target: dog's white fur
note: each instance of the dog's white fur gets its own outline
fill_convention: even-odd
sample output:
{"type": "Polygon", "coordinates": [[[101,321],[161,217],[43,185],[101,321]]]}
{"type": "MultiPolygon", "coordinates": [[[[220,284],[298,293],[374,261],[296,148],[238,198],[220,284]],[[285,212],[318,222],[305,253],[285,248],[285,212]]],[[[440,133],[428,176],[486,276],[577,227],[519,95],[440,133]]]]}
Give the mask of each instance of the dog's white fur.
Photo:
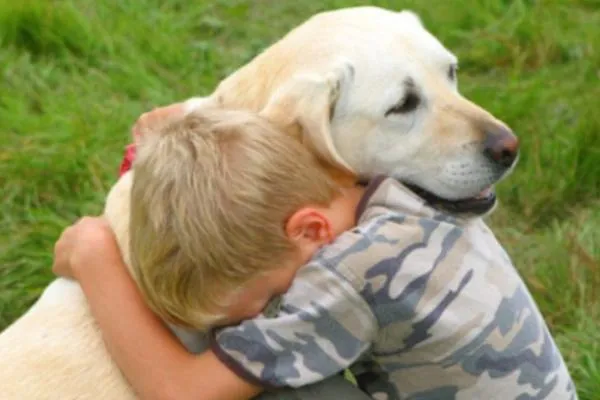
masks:
{"type": "MultiPolygon", "coordinates": [[[[319,14],[296,29],[222,82],[210,97],[189,100],[188,108],[215,107],[248,109],[259,113],[281,126],[288,134],[295,135],[319,155],[335,171],[350,171],[356,175],[369,177],[377,173],[390,174],[448,199],[470,198],[499,179],[506,171],[498,172],[481,153],[486,129],[505,126],[487,112],[459,95],[456,82],[449,75],[456,60],[421,24],[417,16],[409,12],[398,13],[372,7],[361,7],[319,14]],[[404,100],[410,91],[419,98],[417,107],[409,112],[385,114],[404,100]]],[[[51,283],[34,306],[0,335],[0,393],[3,400],[44,399],[132,399],[135,395],[108,355],[79,284],[65,279],[58,279],[51,283]]],[[[129,196],[132,175],[130,171],[119,180],[107,197],[105,214],[113,227],[127,263],[129,196]]],[[[190,350],[197,351],[203,347],[202,337],[178,329],[177,334],[190,350]]]]}

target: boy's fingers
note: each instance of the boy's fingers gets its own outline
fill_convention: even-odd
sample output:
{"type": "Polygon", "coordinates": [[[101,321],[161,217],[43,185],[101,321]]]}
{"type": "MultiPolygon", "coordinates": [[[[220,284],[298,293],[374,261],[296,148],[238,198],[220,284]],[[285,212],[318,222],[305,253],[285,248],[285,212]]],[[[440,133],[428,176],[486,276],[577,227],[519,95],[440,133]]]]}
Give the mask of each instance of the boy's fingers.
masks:
{"type": "Polygon", "coordinates": [[[73,272],[72,269],[73,263],[77,263],[77,259],[88,252],[90,242],[96,242],[102,237],[98,235],[105,229],[110,229],[106,220],[101,217],[83,217],[63,231],[54,246],[54,258],[52,266],[53,273],[57,275],[71,277],[73,272]]]}
{"type": "Polygon", "coordinates": [[[54,257],[52,267],[52,272],[56,275],[60,275],[62,274],[68,259],[65,253],[65,246],[64,241],[59,240],[55,246],[54,253],[54,257]]]}
{"type": "Polygon", "coordinates": [[[72,245],[71,247],[71,242],[73,234],[75,224],[64,229],[54,246],[54,258],[52,267],[52,271],[56,274],[60,274],[64,270],[65,266],[68,262],[70,256],[72,245]]]}

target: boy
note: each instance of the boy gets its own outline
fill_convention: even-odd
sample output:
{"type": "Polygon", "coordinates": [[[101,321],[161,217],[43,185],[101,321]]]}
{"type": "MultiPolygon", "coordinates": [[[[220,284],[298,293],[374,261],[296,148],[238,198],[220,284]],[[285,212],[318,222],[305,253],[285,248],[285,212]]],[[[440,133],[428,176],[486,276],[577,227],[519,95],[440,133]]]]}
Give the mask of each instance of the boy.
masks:
{"type": "MultiPolygon", "coordinates": [[[[295,140],[284,136],[265,121],[248,113],[219,110],[208,110],[164,123],[161,109],[153,116],[157,120],[142,136],[138,136],[131,198],[130,251],[133,273],[148,305],[165,320],[201,330],[253,317],[261,311],[272,296],[286,292],[296,270],[310,258],[317,248],[354,225],[353,210],[361,195],[361,188],[342,189],[322,170],[314,156],[295,140]]],[[[275,398],[329,399],[333,395],[343,395],[350,400],[366,400],[368,396],[338,375],[324,384],[298,390],[278,391],[275,398]]],[[[144,378],[145,387],[140,388],[128,373],[125,365],[126,375],[143,398],[161,398],[180,391],[162,383],[147,389],[147,382],[157,382],[144,378]]],[[[123,309],[137,302],[122,300],[118,317],[129,321],[123,309]]],[[[142,335],[136,339],[140,353],[154,347],[142,345],[142,335]]],[[[106,286],[114,299],[119,287],[117,283],[106,286]]],[[[109,349],[120,346],[107,339],[109,349]]],[[[151,377],[153,365],[143,371],[151,377]]],[[[132,159],[133,148],[129,146],[127,156],[132,159]]],[[[122,173],[131,166],[124,163],[122,173]]],[[[96,315],[102,325],[103,314],[96,315]]],[[[105,270],[102,275],[115,276],[105,270]]],[[[90,290],[100,290],[96,284],[90,290]]],[[[86,289],[85,278],[81,282],[86,289]]]]}
{"type": "MultiPolygon", "coordinates": [[[[72,268],[74,276],[80,280],[117,363],[134,386],[153,394],[163,386],[177,398],[249,398],[263,387],[302,386],[322,380],[361,360],[358,382],[373,398],[465,399],[576,399],[574,387],[561,357],[537,309],[512,264],[487,227],[478,219],[463,221],[438,212],[400,183],[382,177],[372,180],[359,201],[356,191],[333,197],[330,204],[310,207],[313,218],[299,230],[287,227],[295,219],[278,220],[292,246],[288,256],[297,263],[340,233],[327,227],[345,225],[335,219],[355,207],[359,226],[342,234],[316,254],[308,264],[299,269],[292,287],[283,297],[278,317],[261,316],[215,332],[212,351],[197,357],[186,356],[144,307],[116,256],[116,248],[105,228],[89,223],[64,235],[61,245],[74,247],[61,252],[57,244],[57,270],[72,268]],[[109,311],[111,304],[125,304],[136,303],[136,309],[120,311],[129,315],[131,327],[120,331],[109,311]],[[107,299],[94,285],[109,285],[108,281],[94,283],[97,272],[111,275],[120,289],[107,299]],[[141,358],[139,352],[153,352],[141,358]],[[225,369],[216,357],[231,368],[225,369]],[[163,362],[160,371],[153,365],[163,362]]],[[[242,316],[231,309],[243,296],[220,308],[221,322],[242,316]]],[[[266,279],[269,294],[280,293],[294,274],[289,273],[274,285],[266,279]]],[[[293,271],[301,266],[291,263],[280,270],[293,271]]],[[[237,168],[247,169],[251,160],[245,159],[237,168]]],[[[271,152],[270,157],[285,158],[281,153],[271,152]]],[[[180,314],[175,319],[189,319],[180,314]]]]}

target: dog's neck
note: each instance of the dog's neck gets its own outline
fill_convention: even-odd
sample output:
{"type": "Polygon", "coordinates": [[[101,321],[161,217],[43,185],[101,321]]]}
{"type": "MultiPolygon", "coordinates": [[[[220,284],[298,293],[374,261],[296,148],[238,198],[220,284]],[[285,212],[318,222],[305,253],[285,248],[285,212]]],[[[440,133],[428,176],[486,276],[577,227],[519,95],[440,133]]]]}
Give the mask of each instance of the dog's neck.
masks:
{"type": "Polygon", "coordinates": [[[129,228],[131,200],[131,189],[133,181],[133,171],[130,170],[121,176],[115,185],[111,189],[106,199],[105,207],[103,215],[106,218],[114,233],[118,244],[121,251],[122,257],[131,275],[132,272],[129,245],[129,228]]]}

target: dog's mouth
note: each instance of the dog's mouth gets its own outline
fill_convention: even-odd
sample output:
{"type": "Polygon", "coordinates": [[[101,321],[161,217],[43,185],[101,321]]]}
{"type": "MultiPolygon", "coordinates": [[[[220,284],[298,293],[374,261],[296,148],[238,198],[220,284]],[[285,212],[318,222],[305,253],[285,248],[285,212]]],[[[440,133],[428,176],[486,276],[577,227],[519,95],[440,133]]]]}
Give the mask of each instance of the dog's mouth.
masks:
{"type": "Polygon", "coordinates": [[[476,196],[464,199],[456,200],[450,200],[442,198],[426,190],[412,184],[406,184],[410,189],[434,207],[455,214],[463,214],[467,213],[472,214],[485,214],[493,208],[497,200],[493,186],[488,187],[482,191],[476,196]]]}

